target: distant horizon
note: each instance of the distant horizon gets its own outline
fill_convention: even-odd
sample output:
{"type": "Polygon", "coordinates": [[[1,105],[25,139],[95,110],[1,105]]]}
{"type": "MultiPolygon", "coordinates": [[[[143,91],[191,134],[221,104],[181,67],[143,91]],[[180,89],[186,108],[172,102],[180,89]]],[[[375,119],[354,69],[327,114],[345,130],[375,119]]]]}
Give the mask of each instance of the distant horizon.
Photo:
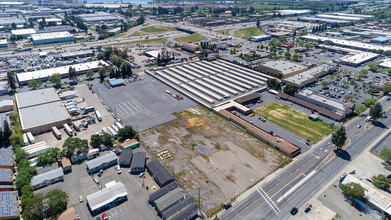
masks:
{"type": "MultiPolygon", "coordinates": [[[[122,2],[125,3],[142,4],[146,4],[150,2],[153,2],[153,0],[123,0],[122,2]]],[[[89,3],[92,3],[97,2],[101,3],[102,2],[121,2],[120,0],[86,0],[88,4],[89,3]]]]}

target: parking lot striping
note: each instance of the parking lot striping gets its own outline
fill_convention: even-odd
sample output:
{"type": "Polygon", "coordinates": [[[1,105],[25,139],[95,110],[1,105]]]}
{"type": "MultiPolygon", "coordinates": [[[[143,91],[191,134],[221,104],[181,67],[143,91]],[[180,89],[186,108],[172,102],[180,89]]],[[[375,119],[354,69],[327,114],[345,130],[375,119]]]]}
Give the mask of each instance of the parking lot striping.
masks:
{"type": "Polygon", "coordinates": [[[117,104],[119,105],[115,105],[115,111],[120,113],[125,117],[130,116],[129,112],[124,109],[121,104],[117,104]]]}
{"type": "Polygon", "coordinates": [[[257,191],[266,202],[272,209],[277,215],[280,211],[279,207],[276,204],[262,188],[261,186],[257,191]]]}

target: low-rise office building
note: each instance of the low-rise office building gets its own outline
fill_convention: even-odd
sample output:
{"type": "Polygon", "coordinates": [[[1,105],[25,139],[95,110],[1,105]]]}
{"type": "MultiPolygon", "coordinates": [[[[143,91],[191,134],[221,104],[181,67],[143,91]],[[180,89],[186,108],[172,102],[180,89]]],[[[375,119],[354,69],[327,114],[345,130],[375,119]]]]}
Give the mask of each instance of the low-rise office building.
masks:
{"type": "Polygon", "coordinates": [[[111,152],[107,154],[99,157],[90,161],[86,162],[87,170],[88,173],[93,173],[97,172],[101,169],[106,169],[116,164],[117,164],[117,159],[118,159],[115,153],[111,152]]]}
{"type": "Polygon", "coordinates": [[[62,181],[64,177],[64,173],[62,168],[56,168],[56,169],[37,175],[32,178],[31,183],[32,186],[34,190],[40,188],[50,185],[56,182],[62,181]]]}
{"type": "Polygon", "coordinates": [[[276,74],[282,74],[282,78],[286,78],[304,71],[308,69],[307,67],[299,64],[287,61],[269,61],[259,66],[262,71],[268,72],[276,74]]]}
{"type": "Polygon", "coordinates": [[[97,214],[107,209],[111,208],[115,206],[121,201],[125,201],[127,198],[128,193],[123,183],[119,182],[117,183],[114,181],[106,184],[106,188],[94,193],[87,196],[87,201],[88,207],[90,211],[93,215],[97,214]]]}
{"type": "Polygon", "coordinates": [[[327,98],[318,95],[311,91],[311,90],[306,89],[302,91],[295,94],[294,96],[298,98],[309,102],[321,107],[323,107],[329,110],[337,113],[342,115],[346,115],[349,114],[343,104],[327,98]]]}
{"type": "Polygon", "coordinates": [[[330,64],[324,64],[317,66],[304,71],[297,74],[289,77],[282,80],[282,82],[295,84],[296,85],[300,88],[301,88],[315,82],[320,77],[331,73],[335,71],[336,69],[336,65],[330,64]]]}

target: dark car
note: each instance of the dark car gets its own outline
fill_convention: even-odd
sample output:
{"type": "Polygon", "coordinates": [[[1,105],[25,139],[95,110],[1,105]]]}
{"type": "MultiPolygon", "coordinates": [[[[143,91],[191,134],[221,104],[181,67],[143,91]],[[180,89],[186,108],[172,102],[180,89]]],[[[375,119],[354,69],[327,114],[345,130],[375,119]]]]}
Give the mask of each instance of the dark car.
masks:
{"type": "Polygon", "coordinates": [[[289,212],[293,215],[296,215],[298,211],[298,208],[294,207],[295,208],[291,208],[293,209],[289,212]]]}

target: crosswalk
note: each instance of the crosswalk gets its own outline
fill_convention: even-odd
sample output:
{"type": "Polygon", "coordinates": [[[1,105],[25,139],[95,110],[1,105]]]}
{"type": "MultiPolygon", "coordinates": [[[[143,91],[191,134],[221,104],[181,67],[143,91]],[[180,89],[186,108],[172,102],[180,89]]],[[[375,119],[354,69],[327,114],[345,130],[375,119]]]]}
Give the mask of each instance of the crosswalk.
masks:
{"type": "Polygon", "coordinates": [[[270,197],[262,188],[262,187],[258,189],[257,190],[257,191],[266,202],[272,209],[275,213],[276,214],[278,214],[280,211],[279,207],[277,205],[270,197]]]}
{"type": "Polygon", "coordinates": [[[145,106],[144,106],[139,102],[135,99],[131,100],[129,100],[115,105],[115,110],[117,115],[118,114],[121,118],[121,116],[125,118],[135,116],[137,113],[142,112],[146,110],[145,106]]]}

